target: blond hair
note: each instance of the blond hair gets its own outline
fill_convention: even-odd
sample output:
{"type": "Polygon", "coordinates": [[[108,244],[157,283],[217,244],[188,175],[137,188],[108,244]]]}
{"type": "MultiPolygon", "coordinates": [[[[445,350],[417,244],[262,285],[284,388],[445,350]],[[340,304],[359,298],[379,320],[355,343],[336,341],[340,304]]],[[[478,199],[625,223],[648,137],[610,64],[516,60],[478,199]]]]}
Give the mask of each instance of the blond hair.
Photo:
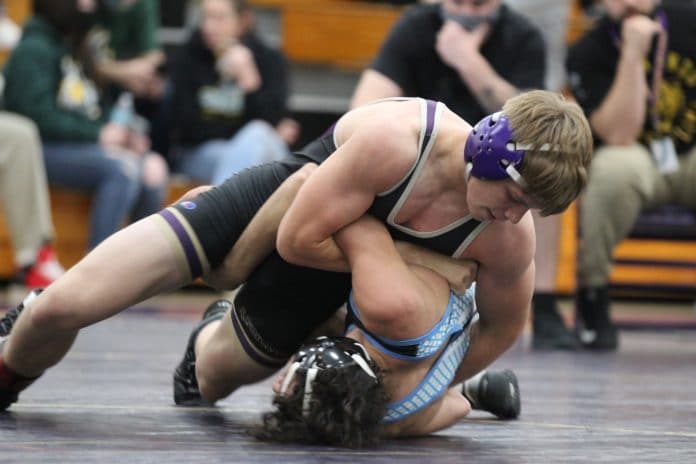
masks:
{"type": "Polygon", "coordinates": [[[535,90],[520,94],[508,100],[503,107],[503,112],[509,119],[517,145],[530,146],[525,152],[524,161],[518,170],[526,183],[526,192],[541,205],[541,215],[546,216],[564,211],[578,196],[587,183],[588,171],[593,149],[593,140],[590,126],[582,110],[577,104],[567,101],[561,94],[540,90],[535,90]]]}

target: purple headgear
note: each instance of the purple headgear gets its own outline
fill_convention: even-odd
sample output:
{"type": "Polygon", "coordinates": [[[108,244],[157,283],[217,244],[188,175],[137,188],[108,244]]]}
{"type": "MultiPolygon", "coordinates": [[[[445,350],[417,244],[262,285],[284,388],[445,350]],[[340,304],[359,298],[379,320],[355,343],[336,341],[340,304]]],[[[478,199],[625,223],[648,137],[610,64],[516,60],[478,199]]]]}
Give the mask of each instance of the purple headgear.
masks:
{"type": "Polygon", "coordinates": [[[522,162],[524,157],[524,149],[530,148],[517,145],[513,140],[513,132],[509,124],[509,119],[501,112],[496,112],[484,118],[475,125],[466,141],[464,152],[464,157],[467,164],[467,173],[481,179],[490,180],[501,180],[509,177],[522,185],[523,180],[517,168],[522,162]]]}

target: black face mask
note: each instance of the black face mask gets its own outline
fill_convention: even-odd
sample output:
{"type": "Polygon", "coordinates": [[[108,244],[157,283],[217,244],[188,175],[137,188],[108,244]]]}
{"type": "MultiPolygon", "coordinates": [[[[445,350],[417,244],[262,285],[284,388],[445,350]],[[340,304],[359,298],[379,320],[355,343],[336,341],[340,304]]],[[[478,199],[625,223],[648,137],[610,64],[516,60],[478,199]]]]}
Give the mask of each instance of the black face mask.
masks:
{"type": "Polygon", "coordinates": [[[457,23],[465,29],[470,32],[474,30],[481,25],[485,23],[494,24],[499,19],[500,13],[500,6],[488,15],[472,15],[456,14],[446,11],[444,7],[440,5],[440,15],[443,21],[451,20],[457,23]]]}
{"type": "Polygon", "coordinates": [[[369,361],[369,356],[362,345],[353,339],[344,337],[319,337],[304,345],[299,349],[296,355],[295,361],[300,363],[300,368],[307,369],[314,367],[321,369],[336,369],[345,367],[356,363],[352,356],[358,355],[369,361]]]}

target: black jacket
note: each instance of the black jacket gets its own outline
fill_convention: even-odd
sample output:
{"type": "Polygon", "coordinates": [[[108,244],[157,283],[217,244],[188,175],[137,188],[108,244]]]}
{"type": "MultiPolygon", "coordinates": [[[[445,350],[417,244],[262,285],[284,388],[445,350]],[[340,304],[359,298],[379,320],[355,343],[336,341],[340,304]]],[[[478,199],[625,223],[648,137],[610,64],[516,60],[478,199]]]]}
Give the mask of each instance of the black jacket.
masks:
{"type": "Polygon", "coordinates": [[[262,119],[274,125],[287,114],[288,73],[286,60],[280,52],[269,47],[253,34],[247,34],[239,40],[251,50],[262,80],[262,85],[257,91],[244,95],[242,109],[234,115],[229,112],[212,110],[201,105],[204,92],[216,91],[222,87],[223,81],[216,70],[216,58],[205,45],[198,30],[193,32],[187,43],[178,51],[173,60],[171,72],[173,87],[172,123],[176,141],[185,146],[190,146],[214,139],[227,139],[248,122],[255,119],[262,119]]]}

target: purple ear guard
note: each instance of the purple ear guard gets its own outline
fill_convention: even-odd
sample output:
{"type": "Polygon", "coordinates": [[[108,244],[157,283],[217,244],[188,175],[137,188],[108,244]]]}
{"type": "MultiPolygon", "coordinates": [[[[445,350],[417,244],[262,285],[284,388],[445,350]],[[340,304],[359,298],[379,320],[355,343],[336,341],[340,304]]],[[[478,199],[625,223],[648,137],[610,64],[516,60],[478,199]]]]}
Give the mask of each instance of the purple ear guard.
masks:
{"type": "Polygon", "coordinates": [[[465,144],[464,157],[467,164],[468,173],[480,179],[491,180],[500,180],[512,177],[516,182],[522,180],[516,168],[524,159],[524,150],[515,150],[516,146],[513,141],[513,134],[507,117],[501,112],[496,112],[484,118],[475,125],[465,144]]]}

